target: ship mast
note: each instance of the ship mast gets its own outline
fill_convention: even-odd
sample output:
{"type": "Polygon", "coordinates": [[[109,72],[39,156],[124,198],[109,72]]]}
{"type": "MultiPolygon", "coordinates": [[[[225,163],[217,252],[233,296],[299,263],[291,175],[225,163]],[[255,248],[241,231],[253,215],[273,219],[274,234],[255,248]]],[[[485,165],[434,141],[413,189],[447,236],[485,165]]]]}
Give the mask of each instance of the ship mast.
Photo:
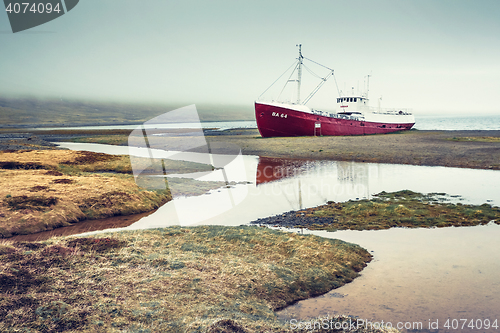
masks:
{"type": "MultiPolygon", "coordinates": [[[[289,82],[297,82],[297,94],[296,105],[305,105],[309,101],[328,79],[330,75],[335,77],[334,74],[334,70],[303,56],[301,50],[301,44],[296,45],[299,49],[299,56],[293,64],[272,84],[259,96],[259,100],[283,75],[284,75],[293,67],[295,67],[289,76],[282,89],[278,96],[278,101],[289,82]],[[301,87],[302,67],[306,68],[310,73],[320,79],[321,81],[315,89],[307,96],[303,102],[301,102],[300,93],[301,87]],[[305,59],[315,64],[327,69],[331,72],[324,77],[321,77],[311,71],[308,67],[304,65],[303,60],[305,59]],[[297,80],[292,79],[295,73],[297,70],[297,80]]],[[[338,93],[340,94],[336,80],[335,81],[335,85],[336,83],[338,93]]],[[[291,100],[293,100],[293,88],[292,93],[291,100]]]]}
{"type": "Polygon", "coordinates": [[[302,71],[303,57],[301,51],[301,44],[298,44],[299,50],[298,66],[297,75],[297,104],[300,104],[300,91],[301,81],[302,71]]]}

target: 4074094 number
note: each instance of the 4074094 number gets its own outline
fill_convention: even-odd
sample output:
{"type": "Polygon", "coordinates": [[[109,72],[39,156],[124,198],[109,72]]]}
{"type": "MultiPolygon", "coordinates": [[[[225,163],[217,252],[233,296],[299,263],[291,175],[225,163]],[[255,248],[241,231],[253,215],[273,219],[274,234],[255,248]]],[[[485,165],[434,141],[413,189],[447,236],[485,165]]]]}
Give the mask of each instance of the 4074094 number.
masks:
{"type": "Polygon", "coordinates": [[[497,319],[493,320],[487,319],[447,319],[443,326],[445,328],[449,330],[461,330],[465,329],[478,330],[498,330],[499,327],[497,319]]]}
{"type": "Polygon", "coordinates": [[[41,14],[45,13],[49,14],[53,12],[59,13],[62,11],[58,3],[54,6],[50,3],[45,3],[39,2],[41,3],[9,3],[6,8],[6,10],[9,14],[14,13],[16,14],[23,13],[23,14],[28,12],[41,14]]]}

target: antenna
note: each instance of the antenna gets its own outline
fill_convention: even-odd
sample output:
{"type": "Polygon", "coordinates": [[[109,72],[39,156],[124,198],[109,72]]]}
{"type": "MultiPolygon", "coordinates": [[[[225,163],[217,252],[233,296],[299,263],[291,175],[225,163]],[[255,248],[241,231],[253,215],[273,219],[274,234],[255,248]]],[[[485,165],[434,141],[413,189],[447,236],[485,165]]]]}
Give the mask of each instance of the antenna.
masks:
{"type": "Polygon", "coordinates": [[[369,73],[367,76],[367,82],[366,99],[368,99],[369,87],[369,79],[371,75],[369,73]]]}

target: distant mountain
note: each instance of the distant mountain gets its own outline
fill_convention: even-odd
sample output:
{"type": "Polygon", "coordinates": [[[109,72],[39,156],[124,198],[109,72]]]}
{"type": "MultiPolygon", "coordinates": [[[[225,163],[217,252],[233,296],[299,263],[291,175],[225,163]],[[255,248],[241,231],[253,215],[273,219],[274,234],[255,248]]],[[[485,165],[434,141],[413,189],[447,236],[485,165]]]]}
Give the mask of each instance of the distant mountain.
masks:
{"type": "MultiPolygon", "coordinates": [[[[25,127],[31,127],[95,125],[139,124],[166,112],[185,106],[180,104],[165,104],[125,103],[52,99],[20,98],[8,98],[0,97],[0,128],[25,127]]],[[[196,104],[201,121],[221,121],[254,120],[253,105],[243,106],[203,104],[196,104]]]]}

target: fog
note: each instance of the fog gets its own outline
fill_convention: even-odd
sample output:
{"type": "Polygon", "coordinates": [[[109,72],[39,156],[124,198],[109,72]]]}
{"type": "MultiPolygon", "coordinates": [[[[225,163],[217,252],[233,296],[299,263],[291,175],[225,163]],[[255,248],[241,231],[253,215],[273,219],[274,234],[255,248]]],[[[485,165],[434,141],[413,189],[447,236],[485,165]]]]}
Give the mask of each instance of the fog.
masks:
{"type": "MultiPolygon", "coordinates": [[[[408,108],[419,114],[500,113],[496,98],[500,88],[500,2],[494,0],[475,3],[468,1],[360,1],[259,1],[245,2],[223,1],[189,1],[175,2],[159,0],[87,0],[81,2],[70,12],[57,19],[26,31],[12,34],[5,11],[0,12],[0,97],[27,96],[122,102],[193,104],[206,103],[248,106],[298,57],[296,44],[301,43],[304,56],[334,69],[339,90],[348,90],[362,88],[369,73],[371,106],[394,107],[408,108]]],[[[328,108],[335,100],[339,91],[334,81],[330,80],[307,105],[328,108]]],[[[315,84],[304,84],[304,97],[315,84]]]]}

